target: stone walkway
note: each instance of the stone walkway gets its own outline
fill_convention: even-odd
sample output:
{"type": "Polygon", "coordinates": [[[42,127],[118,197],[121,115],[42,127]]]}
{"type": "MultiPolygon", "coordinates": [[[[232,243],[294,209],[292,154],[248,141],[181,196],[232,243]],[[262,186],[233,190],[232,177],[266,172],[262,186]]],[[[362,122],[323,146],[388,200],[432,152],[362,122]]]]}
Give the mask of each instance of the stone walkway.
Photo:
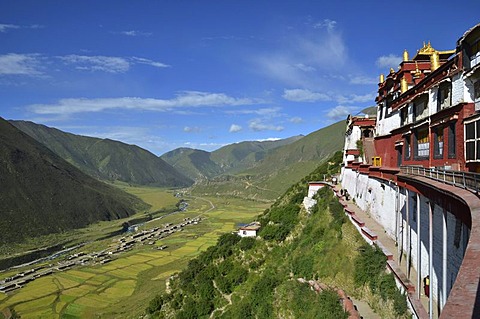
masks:
{"type": "MultiPolygon", "coordinates": [[[[411,266],[409,279],[406,275],[407,271],[406,256],[399,256],[397,247],[395,241],[386,234],[383,227],[379,224],[367,213],[362,210],[353,202],[351,198],[347,201],[343,196],[340,196],[341,184],[335,185],[334,189],[338,196],[342,205],[357,219],[364,223],[364,227],[369,233],[377,235],[374,239],[378,246],[382,248],[386,254],[390,253],[389,267],[394,270],[395,275],[403,281],[409,292],[409,297],[416,310],[418,318],[429,318],[428,312],[429,306],[429,299],[423,295],[423,287],[417,287],[417,274],[414,268],[411,266]],[[417,299],[418,288],[422,293],[419,301],[418,298],[417,299]]],[[[437,306],[434,302],[433,310],[434,309],[432,318],[438,318],[438,313],[437,306]]]]}

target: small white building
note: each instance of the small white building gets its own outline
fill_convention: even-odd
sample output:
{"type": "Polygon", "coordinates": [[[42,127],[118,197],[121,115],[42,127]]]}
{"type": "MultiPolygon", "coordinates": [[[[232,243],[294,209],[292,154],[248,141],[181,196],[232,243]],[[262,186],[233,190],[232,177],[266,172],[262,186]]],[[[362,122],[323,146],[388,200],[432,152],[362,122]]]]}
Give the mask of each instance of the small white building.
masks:
{"type": "Polygon", "coordinates": [[[238,235],[241,237],[256,237],[259,230],[261,226],[259,222],[253,222],[249,224],[241,227],[240,227],[238,231],[238,235]]]}

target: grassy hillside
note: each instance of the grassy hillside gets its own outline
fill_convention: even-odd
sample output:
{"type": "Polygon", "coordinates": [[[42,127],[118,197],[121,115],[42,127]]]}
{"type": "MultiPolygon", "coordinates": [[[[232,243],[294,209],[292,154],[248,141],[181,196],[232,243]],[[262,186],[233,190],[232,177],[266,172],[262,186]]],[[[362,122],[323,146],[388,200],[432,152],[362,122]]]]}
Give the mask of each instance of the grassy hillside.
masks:
{"type": "Polygon", "coordinates": [[[168,152],[161,156],[161,158],[186,176],[194,180],[209,178],[221,174],[223,170],[218,164],[211,159],[211,153],[206,151],[187,148],[179,148],[172,151],[168,152]]]}
{"type": "Polygon", "coordinates": [[[75,135],[42,125],[24,121],[11,121],[12,124],[46,146],[55,153],[84,172],[97,178],[110,181],[121,181],[133,184],[163,187],[182,187],[191,185],[193,181],[173,168],[167,163],[155,155],[139,147],[108,139],[102,139],[75,135]]]}
{"type": "Polygon", "coordinates": [[[252,168],[243,171],[233,176],[222,176],[195,185],[193,192],[200,194],[221,194],[259,200],[274,200],[293,184],[297,182],[334,153],[342,149],[344,144],[345,121],[341,121],[316,131],[292,143],[273,149],[266,153],[265,157],[252,168]]]}
{"type": "Polygon", "coordinates": [[[161,158],[187,176],[197,181],[200,180],[210,179],[223,174],[234,174],[255,166],[262,161],[270,150],[292,143],[302,138],[302,136],[297,136],[289,138],[273,141],[248,141],[227,145],[215,151],[211,152],[187,148],[180,148],[163,154],[161,158]]]}
{"type": "Polygon", "coordinates": [[[317,180],[324,175],[338,172],[342,157],[339,151],[331,160],[334,164],[325,163],[300,182],[294,185],[257,219],[263,226],[257,238],[241,238],[234,234],[226,234],[220,237],[216,246],[211,247],[189,263],[188,267],[170,281],[170,291],[154,298],[146,310],[154,318],[345,318],[349,316],[339,304],[336,289],[340,288],[350,295],[374,301],[387,317],[406,318],[406,301],[396,288],[393,275],[385,273],[386,257],[378,250],[365,243],[352,224],[348,223],[342,207],[330,189],[325,186],[317,196],[317,204],[309,214],[302,207],[301,203],[308,190],[307,180],[317,180]],[[317,294],[308,284],[309,279],[314,281],[323,289],[317,294]]]}
{"type": "Polygon", "coordinates": [[[41,144],[6,121],[0,118],[0,186],[0,243],[18,242],[26,238],[45,234],[62,232],[69,229],[83,227],[95,221],[116,219],[129,216],[134,213],[136,209],[142,206],[142,202],[135,197],[90,177],[65,161],[41,144]]]}

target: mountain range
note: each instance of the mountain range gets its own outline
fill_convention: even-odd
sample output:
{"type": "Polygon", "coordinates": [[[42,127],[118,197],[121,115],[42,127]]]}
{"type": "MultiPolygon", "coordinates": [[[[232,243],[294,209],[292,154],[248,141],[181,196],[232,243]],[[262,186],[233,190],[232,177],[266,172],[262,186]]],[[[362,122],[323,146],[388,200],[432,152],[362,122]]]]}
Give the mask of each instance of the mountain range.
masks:
{"type": "Polygon", "coordinates": [[[160,158],[146,150],[134,145],[127,144],[117,141],[77,135],[61,131],[57,129],[26,121],[9,121],[16,127],[46,146],[52,151],[87,174],[106,181],[120,181],[137,185],[164,187],[185,187],[193,184],[193,180],[174,169],[160,158]]]}
{"type": "Polygon", "coordinates": [[[294,142],[304,137],[300,135],[289,138],[270,141],[248,141],[227,145],[213,152],[207,152],[202,150],[187,148],[179,148],[161,155],[161,158],[178,170],[182,172],[189,177],[195,180],[209,179],[224,174],[235,174],[254,167],[258,165],[267,155],[269,151],[294,142]]]}
{"type": "MultiPolygon", "coordinates": [[[[130,145],[117,141],[77,135],[31,122],[21,121],[6,121],[0,118],[0,184],[0,243],[20,241],[24,238],[82,227],[99,220],[108,220],[126,217],[146,206],[139,199],[103,182],[119,181],[131,184],[171,188],[188,187],[193,194],[234,196],[252,200],[269,201],[275,200],[293,184],[299,181],[335,152],[342,149],[346,122],[341,121],[307,135],[272,141],[253,141],[230,144],[212,152],[186,148],[178,148],[159,157],[135,145],[130,145]]],[[[372,113],[372,109],[365,109],[363,113],[372,113]]]]}
{"type": "Polygon", "coordinates": [[[0,117],[0,244],[12,242],[19,242],[26,238],[53,233],[63,232],[70,229],[83,227],[100,220],[111,220],[126,217],[147,206],[137,198],[87,175],[67,162],[43,145],[0,117]]]}

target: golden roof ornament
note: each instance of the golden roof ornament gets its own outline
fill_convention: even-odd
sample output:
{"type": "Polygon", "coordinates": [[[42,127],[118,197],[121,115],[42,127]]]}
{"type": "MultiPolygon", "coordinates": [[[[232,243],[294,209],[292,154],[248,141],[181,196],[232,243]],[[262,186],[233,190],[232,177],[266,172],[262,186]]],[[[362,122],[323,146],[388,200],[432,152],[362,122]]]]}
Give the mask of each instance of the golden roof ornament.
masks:
{"type": "Polygon", "coordinates": [[[402,77],[400,81],[401,87],[401,93],[403,93],[407,91],[408,89],[408,83],[406,78],[404,77],[402,77]]]}
{"type": "Polygon", "coordinates": [[[396,71],[392,68],[390,68],[390,74],[394,74],[395,72],[396,71]]]}
{"type": "Polygon", "coordinates": [[[422,73],[419,69],[417,61],[415,61],[415,71],[414,76],[416,77],[420,77],[422,73]]]}
{"type": "Polygon", "coordinates": [[[423,43],[423,47],[419,50],[418,49],[418,54],[421,54],[430,55],[437,51],[432,47],[430,41],[429,41],[427,45],[424,41],[423,43]]]}
{"type": "Polygon", "coordinates": [[[439,68],[440,64],[440,58],[438,52],[435,51],[430,57],[431,65],[431,71],[434,71],[439,68]]]}
{"type": "Polygon", "coordinates": [[[407,50],[405,49],[403,53],[403,60],[404,62],[409,61],[409,55],[407,50]]]}

